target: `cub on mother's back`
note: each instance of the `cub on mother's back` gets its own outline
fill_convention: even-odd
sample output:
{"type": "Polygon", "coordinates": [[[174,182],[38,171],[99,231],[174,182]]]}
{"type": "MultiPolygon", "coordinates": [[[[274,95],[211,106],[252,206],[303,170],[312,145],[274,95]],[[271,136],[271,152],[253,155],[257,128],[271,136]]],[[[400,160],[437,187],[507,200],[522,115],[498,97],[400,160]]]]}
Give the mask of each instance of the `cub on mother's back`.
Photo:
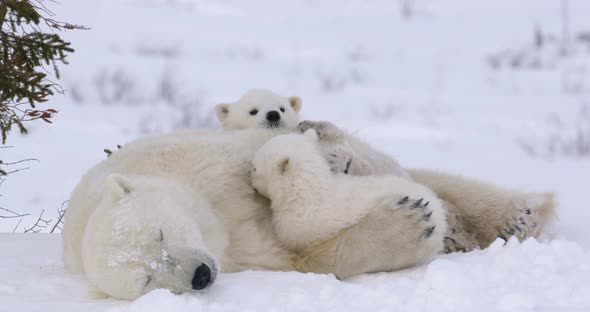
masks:
{"type": "Polygon", "coordinates": [[[225,130],[234,130],[252,128],[276,128],[295,129],[299,123],[299,118],[298,113],[301,108],[301,99],[296,96],[286,97],[280,96],[266,89],[252,89],[247,92],[237,101],[230,103],[223,103],[216,105],[215,109],[217,117],[222,124],[225,130]]]}

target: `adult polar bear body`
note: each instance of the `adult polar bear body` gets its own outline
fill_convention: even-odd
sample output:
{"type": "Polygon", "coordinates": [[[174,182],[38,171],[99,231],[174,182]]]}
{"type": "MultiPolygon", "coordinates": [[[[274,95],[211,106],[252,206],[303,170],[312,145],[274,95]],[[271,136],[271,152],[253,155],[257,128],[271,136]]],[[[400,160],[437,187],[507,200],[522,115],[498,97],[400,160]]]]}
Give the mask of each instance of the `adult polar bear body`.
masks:
{"type": "MultiPolygon", "coordinates": [[[[85,274],[90,284],[102,293],[119,298],[133,299],[155,288],[166,288],[178,292],[201,289],[214,279],[219,263],[224,273],[251,269],[274,270],[296,270],[308,272],[330,272],[343,277],[377,270],[381,268],[397,269],[427,260],[440,249],[443,243],[435,244],[425,253],[414,239],[404,239],[403,234],[413,237],[422,235],[423,229],[413,230],[413,225],[398,216],[381,216],[369,221],[372,228],[401,228],[392,232],[402,236],[384,248],[402,253],[390,252],[386,254],[408,260],[382,259],[368,255],[358,255],[363,261],[350,261],[350,266],[332,268],[329,250],[334,250],[333,241],[329,240],[304,251],[304,254],[283,247],[273,231],[269,201],[255,192],[250,183],[249,171],[253,156],[260,147],[280,132],[266,129],[249,129],[229,132],[184,132],[142,139],[130,144],[90,170],[74,190],[70,199],[64,230],[64,259],[67,270],[85,274]],[[211,276],[198,277],[204,264],[212,272],[211,276]],[[375,261],[398,263],[393,267],[379,266],[375,261]]],[[[350,236],[356,230],[353,226],[345,231],[350,236]]],[[[418,199],[421,194],[402,194],[418,199]]]]}

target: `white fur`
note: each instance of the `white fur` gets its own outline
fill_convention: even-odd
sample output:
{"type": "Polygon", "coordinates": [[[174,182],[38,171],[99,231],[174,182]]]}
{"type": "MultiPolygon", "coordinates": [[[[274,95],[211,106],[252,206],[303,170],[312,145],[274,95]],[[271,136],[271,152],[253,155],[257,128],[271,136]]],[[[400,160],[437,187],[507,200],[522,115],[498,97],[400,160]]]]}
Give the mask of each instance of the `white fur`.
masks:
{"type": "Polygon", "coordinates": [[[357,268],[346,263],[359,263],[353,260],[382,255],[369,260],[371,271],[389,271],[427,260],[441,251],[443,244],[443,235],[446,231],[445,211],[437,197],[428,189],[418,184],[393,176],[354,177],[341,174],[332,174],[317,145],[317,135],[311,130],[302,135],[290,134],[275,137],[262,146],[254,156],[251,174],[253,186],[260,192],[271,199],[273,225],[278,238],[282,244],[293,250],[315,253],[319,250],[331,250],[319,260],[330,259],[331,272],[340,277],[345,277],[358,273],[357,268]],[[330,239],[336,240],[338,248],[328,248],[319,244],[330,239]],[[422,203],[428,202],[427,207],[412,206],[416,199],[422,199],[422,203]],[[372,219],[380,220],[381,225],[364,221],[372,219]],[[399,204],[407,196],[412,197],[403,204],[399,204]],[[370,240],[359,246],[358,240],[370,240]],[[434,229],[430,234],[425,234],[426,229],[434,229]],[[391,231],[383,231],[385,226],[391,231]],[[404,227],[404,232],[396,231],[404,227]]]}
{"type": "Polygon", "coordinates": [[[240,99],[235,102],[218,104],[215,108],[217,117],[222,124],[225,130],[232,130],[254,128],[268,128],[272,127],[276,128],[295,129],[299,122],[299,117],[298,113],[301,108],[301,99],[295,96],[287,97],[280,96],[266,89],[253,89],[245,93],[240,99]],[[267,119],[268,113],[278,114],[280,119],[273,123],[267,119]]]}
{"type": "Polygon", "coordinates": [[[250,185],[247,174],[252,154],[275,133],[267,130],[248,130],[222,133],[210,132],[188,132],[148,138],[133,142],[93,168],[86,174],[71,195],[64,228],[64,261],[67,269],[73,272],[84,273],[92,285],[102,292],[114,297],[132,299],[156,287],[167,288],[175,292],[190,290],[190,274],[202,263],[207,263],[214,271],[213,259],[227,272],[249,269],[290,270],[293,255],[275,243],[270,223],[266,218],[267,201],[254,193],[250,185]],[[166,268],[163,253],[181,267],[174,271],[166,268]],[[165,243],[158,242],[161,228],[165,243]],[[143,287],[149,275],[151,280],[147,287],[143,287]]]}
{"type": "Polygon", "coordinates": [[[448,173],[429,170],[405,170],[392,158],[374,149],[370,146],[328,122],[303,121],[297,128],[301,133],[312,129],[317,132],[321,143],[320,148],[330,164],[333,172],[342,172],[346,170],[349,175],[358,176],[381,175],[393,175],[422,184],[434,191],[441,200],[448,211],[447,217],[449,230],[445,238],[445,252],[472,250],[476,248],[486,248],[498,237],[506,239],[514,235],[520,240],[540,235],[544,228],[555,219],[555,208],[554,195],[550,193],[528,193],[500,187],[492,184],[448,173]]]}
{"type": "MultiPolygon", "coordinates": [[[[180,184],[166,179],[133,175],[127,176],[111,173],[104,182],[105,191],[96,208],[89,217],[88,224],[82,238],[82,246],[93,246],[82,250],[82,259],[84,271],[95,287],[121,298],[132,299],[154,288],[166,288],[179,292],[191,290],[191,281],[197,267],[203,263],[209,266],[214,274],[217,273],[215,260],[208,255],[223,251],[224,240],[215,240],[216,244],[206,244],[199,228],[221,227],[220,223],[214,216],[208,203],[197,196],[192,196],[190,191],[180,184]],[[196,211],[192,210],[193,205],[198,205],[200,209],[196,211]],[[153,206],[155,210],[145,209],[153,206]],[[193,224],[200,224],[196,228],[193,224]],[[212,247],[210,252],[207,246],[212,247]]],[[[217,231],[218,235],[224,236],[223,231],[217,231]]],[[[210,243],[211,237],[207,237],[210,243]]]]}
{"type": "Polygon", "coordinates": [[[249,170],[255,152],[278,132],[264,128],[223,132],[184,132],[146,138],[133,142],[94,167],[84,176],[71,195],[64,228],[64,261],[67,269],[72,272],[85,274],[96,295],[101,293],[118,298],[133,299],[155,288],[166,288],[178,293],[191,290],[191,275],[200,264],[207,264],[213,271],[233,272],[250,269],[333,273],[342,278],[356,274],[410,266],[429,258],[437,241],[421,239],[413,228],[422,216],[416,216],[408,222],[398,222],[408,214],[404,209],[392,210],[386,203],[358,221],[341,219],[342,224],[352,225],[338,235],[316,245],[299,251],[287,247],[275,235],[269,201],[255,192],[250,183],[249,170]],[[392,260],[385,268],[379,258],[392,260]],[[347,249],[341,250],[341,240],[346,241],[347,249]],[[339,254],[339,260],[335,262],[334,254],[339,254]]]}

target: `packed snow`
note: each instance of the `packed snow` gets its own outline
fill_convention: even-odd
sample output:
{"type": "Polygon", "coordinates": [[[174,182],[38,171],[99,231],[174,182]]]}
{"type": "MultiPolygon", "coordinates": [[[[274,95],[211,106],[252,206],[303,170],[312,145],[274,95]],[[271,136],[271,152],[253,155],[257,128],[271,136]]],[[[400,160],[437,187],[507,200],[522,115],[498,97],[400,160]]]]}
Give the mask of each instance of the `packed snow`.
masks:
{"type": "Polygon", "coordinates": [[[64,96],[56,96],[42,107],[59,109],[53,124],[31,124],[29,136],[11,135],[7,144],[15,147],[0,150],[4,162],[32,158],[40,160],[19,164],[30,169],[13,174],[0,185],[0,206],[29,216],[0,220],[0,247],[0,311],[315,311],[590,311],[590,191],[590,97],[590,38],[590,1],[570,0],[570,36],[565,50],[561,40],[560,0],[417,0],[411,1],[363,0],[165,0],[63,0],[49,5],[59,19],[88,26],[91,30],[64,33],[76,49],[68,66],[62,68],[64,96]],[[33,227],[41,211],[49,227],[35,228],[48,233],[55,224],[59,209],[84,172],[107,155],[102,151],[146,134],[163,132],[178,127],[218,127],[213,110],[215,103],[236,100],[245,90],[263,86],[285,96],[296,95],[303,97],[303,118],[330,120],[397,158],[403,166],[441,169],[528,191],[552,191],[557,193],[559,220],[540,240],[498,242],[485,250],[441,256],[427,264],[399,272],[370,274],[340,282],[332,276],[286,272],[246,272],[221,275],[213,287],[202,293],[175,295],[159,289],[133,302],[90,298],[83,278],[65,273],[61,258],[61,234],[17,234],[33,227]],[[535,39],[540,32],[543,41],[539,46],[535,39]]]}

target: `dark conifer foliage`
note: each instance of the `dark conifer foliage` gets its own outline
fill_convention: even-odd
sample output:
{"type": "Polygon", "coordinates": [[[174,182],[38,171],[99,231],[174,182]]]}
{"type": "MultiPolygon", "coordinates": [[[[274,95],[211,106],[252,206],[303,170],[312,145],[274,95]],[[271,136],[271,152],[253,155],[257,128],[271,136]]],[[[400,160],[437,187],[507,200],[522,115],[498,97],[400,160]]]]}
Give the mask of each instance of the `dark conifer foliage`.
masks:
{"type": "MultiPolygon", "coordinates": [[[[85,27],[61,22],[52,19],[53,13],[46,8],[43,0],[0,0],[0,117],[1,147],[5,145],[9,133],[15,127],[23,134],[27,134],[26,121],[41,120],[51,124],[51,119],[57,111],[51,108],[43,109],[38,109],[37,104],[45,102],[56,92],[61,92],[60,86],[47,78],[49,71],[53,72],[56,78],[60,79],[59,64],[67,64],[66,56],[74,51],[70,44],[59,36],[58,31],[78,29],[86,29],[85,27]]],[[[8,165],[0,160],[0,176],[8,174],[1,166],[8,165]]]]}
{"type": "Polygon", "coordinates": [[[22,133],[27,133],[25,122],[39,119],[49,123],[51,118],[57,111],[53,109],[36,109],[37,104],[45,102],[56,92],[61,92],[59,86],[47,78],[48,71],[52,71],[57,79],[60,79],[59,64],[67,64],[66,56],[74,51],[69,42],[65,41],[55,32],[70,29],[86,29],[82,26],[55,21],[51,18],[52,14],[45,6],[43,0],[0,0],[0,120],[1,140],[4,145],[10,132],[14,126],[22,133]],[[42,29],[49,29],[46,33],[42,29]]]}

